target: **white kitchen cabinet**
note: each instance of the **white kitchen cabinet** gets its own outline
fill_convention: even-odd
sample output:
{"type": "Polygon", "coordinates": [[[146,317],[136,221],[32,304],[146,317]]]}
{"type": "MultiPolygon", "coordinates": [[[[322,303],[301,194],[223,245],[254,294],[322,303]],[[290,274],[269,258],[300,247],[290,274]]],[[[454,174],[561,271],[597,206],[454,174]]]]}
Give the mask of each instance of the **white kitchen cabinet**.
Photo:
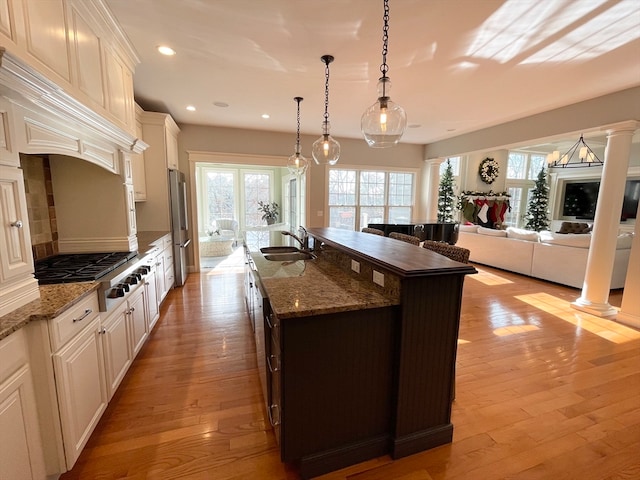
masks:
{"type": "Polygon", "coordinates": [[[37,421],[37,410],[31,371],[28,359],[28,347],[24,331],[19,330],[0,341],[0,479],[23,480],[40,480],[46,478],[46,473],[41,439],[37,421]]]}
{"type": "Polygon", "coordinates": [[[129,328],[127,323],[126,302],[124,302],[119,307],[115,308],[112,312],[102,323],[102,327],[101,332],[102,336],[108,399],[110,400],[124,377],[133,360],[133,356],[131,348],[131,342],[129,338],[129,328]]]}
{"type": "Polygon", "coordinates": [[[100,317],[96,315],[79,334],[61,349],[53,354],[53,359],[65,454],[68,469],[72,468],[107,406],[108,400],[104,371],[104,356],[101,335],[100,317]]]}
{"type": "Polygon", "coordinates": [[[164,250],[164,257],[165,279],[165,287],[167,291],[173,287],[174,283],[174,271],[173,254],[174,254],[172,246],[168,247],[164,250]]]}
{"type": "Polygon", "coordinates": [[[134,185],[130,184],[124,184],[126,200],[125,203],[128,214],[127,216],[128,226],[128,232],[130,237],[136,235],[137,231],[137,226],[136,211],[135,202],[134,185]]]}
{"type": "Polygon", "coordinates": [[[160,305],[165,298],[167,293],[167,289],[165,285],[164,253],[164,251],[160,250],[156,257],[156,276],[155,274],[156,281],[156,287],[158,302],[160,305]]]}
{"type": "Polygon", "coordinates": [[[134,292],[129,294],[127,303],[128,305],[126,312],[128,316],[129,327],[131,334],[131,345],[134,358],[144,344],[148,336],[148,332],[147,323],[145,315],[145,290],[142,283],[138,285],[134,292]]]}
{"type": "Polygon", "coordinates": [[[147,315],[148,331],[151,332],[158,320],[160,316],[159,304],[160,304],[157,287],[157,271],[158,271],[155,260],[149,264],[150,269],[145,278],[145,290],[147,309],[146,311],[147,315]]]}
{"type": "Polygon", "coordinates": [[[87,2],[83,0],[1,0],[0,5],[0,41],[7,51],[60,87],[63,91],[131,133],[135,132],[135,122],[133,88],[133,71],[139,59],[110,13],[101,2],[87,2]]]}
{"type": "Polygon", "coordinates": [[[20,166],[20,160],[18,151],[16,147],[16,138],[15,138],[13,121],[14,119],[13,108],[10,102],[0,96],[0,165],[6,165],[18,167],[20,166]]]}
{"type": "Polygon", "coordinates": [[[21,306],[40,297],[37,282],[33,276],[34,264],[30,236],[26,202],[26,197],[22,170],[14,167],[2,166],[0,170],[0,316],[4,315],[21,306]]]}
{"type": "Polygon", "coordinates": [[[167,231],[171,230],[170,200],[168,174],[168,169],[178,169],[178,140],[179,128],[169,114],[150,112],[141,112],[140,117],[143,132],[142,139],[148,146],[144,152],[144,158],[146,189],[146,201],[139,203],[137,211],[139,229],[143,231],[167,231]]]}
{"type": "MultiPolygon", "coordinates": [[[[146,187],[145,160],[143,152],[139,154],[132,154],[131,157],[133,174],[134,196],[136,202],[146,201],[147,198],[146,187]]],[[[136,135],[137,139],[142,139],[143,135],[141,118],[142,109],[136,105],[136,118],[135,122],[136,126],[136,135]]]]}

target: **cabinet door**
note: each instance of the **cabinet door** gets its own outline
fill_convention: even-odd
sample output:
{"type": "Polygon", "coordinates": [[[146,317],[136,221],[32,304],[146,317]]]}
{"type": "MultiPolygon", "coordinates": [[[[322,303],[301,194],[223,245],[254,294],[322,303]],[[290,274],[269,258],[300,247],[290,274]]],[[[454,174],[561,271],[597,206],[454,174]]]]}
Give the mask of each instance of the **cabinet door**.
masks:
{"type": "Polygon", "coordinates": [[[145,342],[148,334],[147,323],[145,317],[145,300],[144,289],[142,286],[138,286],[137,290],[129,297],[127,314],[129,321],[131,336],[133,356],[135,359],[135,357],[145,342]]]}
{"type": "Polygon", "coordinates": [[[102,343],[99,337],[100,331],[100,318],[98,317],[81,333],[61,350],[53,355],[53,360],[56,379],[56,386],[59,402],[65,454],[68,469],[72,468],[107,406],[107,399],[102,343]]]}
{"type": "MultiPolygon", "coordinates": [[[[147,199],[145,165],[145,160],[144,155],[141,153],[131,155],[135,201],[146,201],[147,199]]],[[[142,124],[138,117],[136,119],[136,134],[137,138],[142,139],[143,134],[142,131],[142,124]]]]}
{"type": "Polygon", "coordinates": [[[34,270],[33,258],[31,250],[25,191],[22,170],[17,168],[3,167],[0,180],[0,253],[0,281],[5,282],[23,276],[31,274],[34,270]]]}
{"type": "Polygon", "coordinates": [[[281,360],[280,335],[280,325],[278,317],[269,311],[264,317],[265,323],[265,349],[267,368],[266,376],[267,382],[267,411],[270,423],[273,427],[277,442],[280,444],[281,438],[282,408],[281,373],[282,369],[281,360]]]}
{"type": "Polygon", "coordinates": [[[178,148],[177,137],[168,127],[165,131],[166,139],[166,147],[167,169],[178,169],[178,148]]]}
{"type": "Polygon", "coordinates": [[[131,235],[135,235],[137,232],[137,227],[136,216],[135,203],[134,186],[131,184],[126,184],[124,185],[126,197],[126,206],[128,214],[127,218],[128,224],[127,226],[129,231],[128,234],[131,235]]]}
{"type": "Polygon", "coordinates": [[[159,318],[159,298],[157,292],[156,271],[158,270],[154,264],[145,278],[145,290],[147,306],[146,312],[147,316],[148,331],[150,333],[159,318]]]}
{"type": "Polygon", "coordinates": [[[167,292],[165,285],[165,277],[164,260],[164,256],[161,251],[156,257],[156,288],[158,300],[158,303],[161,304],[165,297],[167,292]]]}
{"type": "Polygon", "coordinates": [[[41,443],[37,426],[37,414],[34,395],[29,367],[25,365],[0,386],[0,479],[23,480],[33,480],[45,478],[44,462],[41,443]]]}
{"type": "Polygon", "coordinates": [[[164,273],[165,281],[164,279],[165,287],[165,296],[169,290],[173,287],[175,279],[174,263],[173,256],[173,247],[172,245],[164,249],[164,273]]]}
{"type": "Polygon", "coordinates": [[[102,334],[105,363],[105,370],[108,393],[108,398],[111,399],[131,364],[133,356],[131,352],[130,342],[128,332],[125,309],[126,304],[123,303],[103,323],[102,334]]]}

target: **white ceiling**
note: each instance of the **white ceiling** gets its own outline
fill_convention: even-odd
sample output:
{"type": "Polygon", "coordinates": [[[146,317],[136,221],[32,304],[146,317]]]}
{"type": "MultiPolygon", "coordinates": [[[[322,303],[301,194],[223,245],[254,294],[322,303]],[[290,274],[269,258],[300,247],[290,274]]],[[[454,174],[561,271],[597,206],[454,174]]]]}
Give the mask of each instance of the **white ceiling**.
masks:
{"type": "MultiPolygon", "coordinates": [[[[324,110],[324,65],[319,57],[331,53],[329,110],[332,136],[360,138],[360,116],[375,100],[382,56],[383,1],[367,0],[105,0],[141,57],[134,78],[136,100],[144,109],[170,113],[177,122],[279,131],[296,132],[296,105],[292,97],[301,96],[301,132],[320,136],[324,110]],[[160,56],[155,49],[160,45],[170,45],[178,53],[172,57],[160,56]],[[187,104],[197,107],[195,112],[186,111],[187,104]],[[229,106],[225,108],[214,105],[221,102],[229,106]]],[[[406,108],[409,125],[401,142],[424,144],[640,85],[640,0],[390,0],[388,74],[393,83],[392,100],[406,108]]]]}

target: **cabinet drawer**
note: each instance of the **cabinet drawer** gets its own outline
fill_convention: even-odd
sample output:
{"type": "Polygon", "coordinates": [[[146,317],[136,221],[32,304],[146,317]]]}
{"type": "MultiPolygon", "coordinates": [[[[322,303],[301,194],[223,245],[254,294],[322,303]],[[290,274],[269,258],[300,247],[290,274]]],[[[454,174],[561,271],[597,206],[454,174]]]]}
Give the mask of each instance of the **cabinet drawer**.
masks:
{"type": "Polygon", "coordinates": [[[173,241],[172,243],[172,238],[171,234],[164,236],[163,239],[163,243],[162,248],[165,249],[169,247],[172,247],[173,241]]]}
{"type": "Polygon", "coordinates": [[[173,268],[173,248],[171,247],[172,248],[167,248],[163,251],[164,263],[164,268],[166,269],[173,268]]]}
{"type": "Polygon", "coordinates": [[[2,383],[21,367],[28,363],[28,353],[26,340],[24,330],[20,329],[0,341],[0,383],[2,383]]]}
{"type": "Polygon", "coordinates": [[[52,351],[56,351],[91,323],[93,319],[99,315],[99,307],[97,294],[94,293],[71,307],[62,314],[50,321],[50,336],[52,351]]]}

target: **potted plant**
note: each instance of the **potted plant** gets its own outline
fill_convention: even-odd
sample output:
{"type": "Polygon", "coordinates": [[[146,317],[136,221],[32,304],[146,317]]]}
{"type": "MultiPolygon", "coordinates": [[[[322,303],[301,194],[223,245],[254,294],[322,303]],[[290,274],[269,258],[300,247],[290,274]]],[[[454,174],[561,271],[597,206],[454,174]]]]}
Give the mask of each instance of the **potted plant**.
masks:
{"type": "Polygon", "coordinates": [[[263,213],[262,220],[266,221],[268,225],[272,225],[277,221],[278,215],[279,206],[276,202],[266,203],[262,201],[258,201],[258,206],[259,204],[258,210],[263,213]]]}

